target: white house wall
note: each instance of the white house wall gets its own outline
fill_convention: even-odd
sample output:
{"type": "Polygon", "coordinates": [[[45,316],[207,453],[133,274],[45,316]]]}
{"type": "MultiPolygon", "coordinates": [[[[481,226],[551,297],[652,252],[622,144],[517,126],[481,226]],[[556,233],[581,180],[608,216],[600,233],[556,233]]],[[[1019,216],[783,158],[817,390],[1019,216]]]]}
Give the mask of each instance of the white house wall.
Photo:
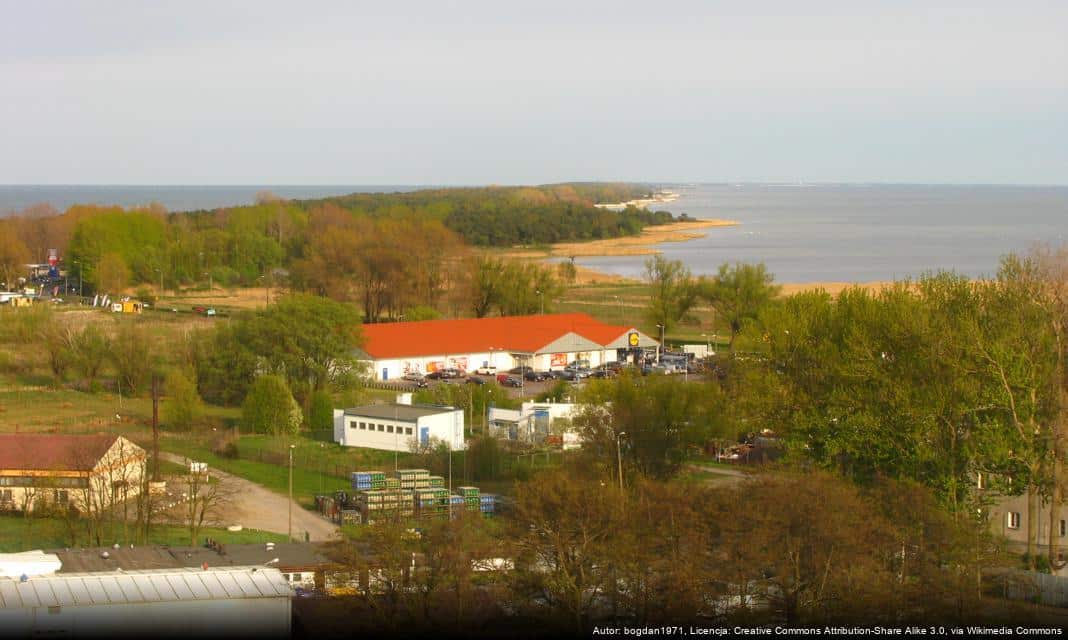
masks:
{"type": "Polygon", "coordinates": [[[464,433],[464,417],[462,409],[449,412],[426,416],[419,418],[418,425],[420,429],[427,428],[429,437],[438,439],[450,444],[452,450],[461,450],[465,448],[464,433]]]}
{"type": "Polygon", "coordinates": [[[413,442],[417,435],[416,423],[398,420],[348,415],[343,415],[343,427],[339,443],[345,446],[362,447],[382,450],[406,452],[411,451],[413,442]],[[359,428],[362,422],[363,428],[359,428]]]}

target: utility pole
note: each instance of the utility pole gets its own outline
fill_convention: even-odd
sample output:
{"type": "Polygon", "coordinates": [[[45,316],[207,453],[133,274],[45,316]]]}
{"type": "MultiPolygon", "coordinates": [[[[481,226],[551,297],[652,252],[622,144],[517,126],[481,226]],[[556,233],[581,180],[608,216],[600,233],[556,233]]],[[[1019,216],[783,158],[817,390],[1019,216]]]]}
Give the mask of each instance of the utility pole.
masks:
{"type": "Polygon", "coordinates": [[[544,306],[543,293],[540,289],[536,289],[536,293],[539,297],[540,315],[544,315],[544,306]]]}
{"type": "Polygon", "coordinates": [[[158,416],[159,394],[159,376],[154,372],[152,375],[152,405],[153,409],[152,420],[153,448],[153,471],[152,475],[154,483],[161,480],[160,474],[159,455],[159,421],[158,416]]]}
{"type": "Polygon", "coordinates": [[[289,449],[289,470],[288,489],[289,493],[288,516],[288,536],[287,541],[292,543],[292,517],[293,495],[293,451],[296,445],[290,444],[289,449]]]}
{"type": "Polygon", "coordinates": [[[617,459],[618,473],[619,487],[622,492],[623,489],[623,479],[621,455],[621,446],[620,439],[627,434],[624,432],[620,432],[616,435],[617,453],[617,459]]]}

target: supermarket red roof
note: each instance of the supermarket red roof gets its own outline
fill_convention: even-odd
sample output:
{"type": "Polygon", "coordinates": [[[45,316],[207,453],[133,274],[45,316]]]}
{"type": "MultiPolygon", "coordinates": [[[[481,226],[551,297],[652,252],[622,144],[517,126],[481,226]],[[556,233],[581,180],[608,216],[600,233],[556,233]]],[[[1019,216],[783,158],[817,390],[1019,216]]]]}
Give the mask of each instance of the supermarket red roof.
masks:
{"type": "Polygon", "coordinates": [[[402,357],[479,353],[486,353],[491,350],[524,353],[537,353],[542,348],[571,332],[601,345],[607,345],[632,329],[628,327],[605,324],[584,313],[542,315],[494,317],[487,318],[368,324],[361,328],[366,343],[362,350],[375,359],[402,357]]]}
{"type": "Polygon", "coordinates": [[[95,466],[117,440],[118,436],[106,434],[92,435],[43,434],[9,434],[0,436],[0,469],[13,470],[89,471],[95,466]]]}

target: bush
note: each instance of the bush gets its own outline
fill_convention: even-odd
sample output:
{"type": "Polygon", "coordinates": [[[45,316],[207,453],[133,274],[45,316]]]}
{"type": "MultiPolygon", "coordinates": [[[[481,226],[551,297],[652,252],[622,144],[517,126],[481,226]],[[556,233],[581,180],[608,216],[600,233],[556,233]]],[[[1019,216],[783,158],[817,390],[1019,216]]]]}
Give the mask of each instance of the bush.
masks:
{"type": "Polygon", "coordinates": [[[324,391],[316,391],[311,396],[306,421],[307,427],[313,431],[330,431],[333,427],[333,401],[330,395],[324,391]]]}
{"type": "Polygon", "coordinates": [[[274,375],[261,375],[254,381],[242,406],[242,421],[246,430],[257,433],[282,434],[293,434],[298,431],[303,418],[302,412],[283,377],[274,375]]]}
{"type": "Polygon", "coordinates": [[[202,413],[203,407],[194,382],[181,370],[176,369],[168,372],[165,381],[165,391],[166,397],[162,407],[164,422],[174,430],[188,430],[198,420],[202,413]]]}
{"type": "Polygon", "coordinates": [[[216,443],[212,450],[215,455],[228,459],[238,459],[240,455],[236,437],[229,436],[216,443]]]}

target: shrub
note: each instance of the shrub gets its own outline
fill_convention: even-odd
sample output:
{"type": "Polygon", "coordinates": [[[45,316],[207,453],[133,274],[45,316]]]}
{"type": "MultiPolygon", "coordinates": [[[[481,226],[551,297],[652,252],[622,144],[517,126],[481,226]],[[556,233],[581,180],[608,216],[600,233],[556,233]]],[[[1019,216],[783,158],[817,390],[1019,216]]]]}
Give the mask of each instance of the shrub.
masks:
{"type": "Polygon", "coordinates": [[[302,412],[283,377],[274,375],[261,375],[254,381],[242,406],[242,421],[246,430],[257,433],[282,434],[292,434],[298,431],[303,418],[302,412]]]}

